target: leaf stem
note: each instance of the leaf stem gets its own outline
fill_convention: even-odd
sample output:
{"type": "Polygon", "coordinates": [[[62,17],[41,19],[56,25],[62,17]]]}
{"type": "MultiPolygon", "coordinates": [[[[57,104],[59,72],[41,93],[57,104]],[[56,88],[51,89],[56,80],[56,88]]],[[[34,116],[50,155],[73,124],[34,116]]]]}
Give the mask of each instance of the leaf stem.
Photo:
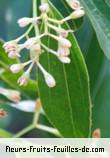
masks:
{"type": "MultiPolygon", "coordinates": [[[[37,0],[33,0],[33,17],[37,17],[37,0]]],[[[34,25],[36,36],[39,35],[39,31],[38,27],[36,23],[34,23],[34,25]]]]}
{"type": "Polygon", "coordinates": [[[18,40],[18,42],[29,34],[33,27],[33,23],[24,34],[16,39],[17,42],[18,40]]]}
{"type": "Polygon", "coordinates": [[[37,123],[36,128],[50,133],[53,134],[58,137],[61,137],[60,133],[58,132],[59,131],[54,128],[49,127],[44,125],[38,124],[37,123]]]}
{"type": "Polygon", "coordinates": [[[33,129],[34,129],[33,123],[32,125],[30,125],[25,128],[13,136],[13,138],[18,138],[29,132],[33,129]]]}
{"type": "Polygon", "coordinates": [[[36,102],[36,110],[34,115],[33,122],[32,123],[35,128],[36,126],[36,125],[38,122],[41,111],[42,106],[41,105],[40,99],[37,99],[36,102]]]}

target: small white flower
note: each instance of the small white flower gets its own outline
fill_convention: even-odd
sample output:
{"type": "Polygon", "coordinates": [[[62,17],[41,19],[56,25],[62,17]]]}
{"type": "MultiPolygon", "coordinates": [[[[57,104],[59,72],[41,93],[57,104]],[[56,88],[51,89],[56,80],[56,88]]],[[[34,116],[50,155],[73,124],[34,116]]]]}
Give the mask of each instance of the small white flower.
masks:
{"type": "Polygon", "coordinates": [[[17,59],[15,58],[20,57],[20,54],[18,52],[10,51],[12,52],[8,53],[8,57],[12,59],[17,59]]]}
{"type": "Polygon", "coordinates": [[[21,71],[23,67],[23,64],[14,64],[10,66],[10,70],[14,73],[17,73],[21,71]]]}
{"type": "Polygon", "coordinates": [[[20,96],[20,92],[12,90],[9,90],[11,91],[7,91],[9,92],[7,96],[8,99],[16,103],[18,103],[20,101],[21,97],[20,96]]]}
{"type": "Polygon", "coordinates": [[[64,38],[67,38],[69,33],[73,33],[75,31],[71,30],[66,30],[62,29],[61,31],[60,29],[59,35],[64,38]]]}
{"type": "Polygon", "coordinates": [[[47,73],[44,75],[44,76],[46,84],[48,85],[48,87],[52,88],[56,86],[56,82],[54,78],[51,74],[47,73]]]}
{"type": "Polygon", "coordinates": [[[76,10],[81,8],[81,5],[79,1],[77,0],[66,0],[68,4],[69,4],[72,9],[76,10]]]}
{"type": "Polygon", "coordinates": [[[25,27],[31,23],[31,18],[25,17],[24,17],[20,19],[16,22],[18,23],[20,27],[25,27]]]}
{"type": "Polygon", "coordinates": [[[27,49],[31,49],[36,43],[37,42],[36,37],[31,37],[33,38],[29,38],[24,44],[24,47],[27,49]]]}
{"type": "Polygon", "coordinates": [[[59,45],[60,45],[65,48],[70,48],[71,46],[71,42],[67,39],[60,37],[59,36],[58,42],[59,40],[59,45]]]}
{"type": "Polygon", "coordinates": [[[85,11],[82,9],[78,9],[80,10],[76,10],[70,15],[71,19],[77,19],[83,17],[85,15],[85,11]]]}
{"type": "Polygon", "coordinates": [[[37,65],[41,71],[43,73],[44,77],[46,83],[50,88],[55,87],[56,83],[56,82],[53,76],[46,71],[38,61],[37,64],[37,65]]]}
{"type": "Polygon", "coordinates": [[[24,101],[26,100],[22,101],[17,104],[10,104],[10,106],[11,106],[22,111],[27,112],[34,112],[36,108],[36,104],[35,101],[30,100],[26,101],[28,100],[24,101]]]}
{"type": "Polygon", "coordinates": [[[8,52],[15,50],[14,51],[18,48],[18,43],[17,45],[16,41],[13,40],[13,41],[6,42],[3,46],[3,47],[7,53],[8,52]]]}
{"type": "Polygon", "coordinates": [[[42,4],[39,8],[41,12],[46,12],[47,14],[49,10],[49,6],[48,3],[43,3],[45,4],[42,4]]]}
{"type": "Polygon", "coordinates": [[[8,57],[13,59],[17,57],[20,57],[20,52],[24,47],[24,45],[22,44],[17,44],[17,42],[15,41],[8,41],[10,42],[6,42],[3,46],[5,50],[8,54],[8,57]]]}
{"type": "Polygon", "coordinates": [[[39,43],[36,44],[31,47],[31,51],[35,51],[37,53],[41,53],[42,49],[41,51],[41,47],[39,43]]]}
{"type": "Polygon", "coordinates": [[[27,86],[27,85],[29,81],[29,75],[28,75],[24,73],[18,80],[18,84],[21,86],[27,86]]]}
{"type": "Polygon", "coordinates": [[[14,73],[18,73],[20,71],[26,66],[32,62],[32,60],[30,60],[24,63],[22,63],[14,64],[10,66],[10,70],[14,73]]]}
{"type": "Polygon", "coordinates": [[[55,26],[51,24],[48,24],[48,26],[59,34],[59,36],[64,37],[62,38],[66,38],[67,37],[69,32],[74,32],[71,30],[66,30],[62,28],[55,26]]]}
{"type": "Polygon", "coordinates": [[[5,96],[10,100],[16,103],[18,103],[20,101],[21,97],[20,96],[20,92],[15,90],[6,89],[4,88],[0,88],[0,94],[4,95],[5,96]]]}
{"type": "Polygon", "coordinates": [[[67,48],[59,46],[57,53],[60,55],[58,56],[64,57],[69,55],[70,53],[70,52],[69,48],[67,48]]]}
{"type": "Polygon", "coordinates": [[[62,29],[59,33],[60,36],[64,38],[68,37],[68,35],[69,31],[63,30],[62,29]]]}

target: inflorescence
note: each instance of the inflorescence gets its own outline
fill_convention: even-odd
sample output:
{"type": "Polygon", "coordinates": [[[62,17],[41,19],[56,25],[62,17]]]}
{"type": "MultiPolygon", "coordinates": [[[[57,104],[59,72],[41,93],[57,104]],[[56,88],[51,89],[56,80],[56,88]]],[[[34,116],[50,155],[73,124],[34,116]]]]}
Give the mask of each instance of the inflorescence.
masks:
{"type": "Polygon", "coordinates": [[[30,17],[24,17],[18,20],[18,25],[21,27],[25,27],[29,25],[31,25],[30,26],[26,32],[18,38],[5,43],[4,46],[3,46],[8,55],[8,57],[13,59],[22,57],[21,56],[21,52],[23,49],[27,49],[29,51],[30,55],[30,60],[23,63],[18,63],[11,65],[10,69],[12,73],[17,73],[24,69],[26,67],[27,69],[18,80],[18,84],[21,86],[25,86],[27,85],[30,78],[30,74],[32,70],[34,65],[35,65],[39,68],[43,75],[46,83],[49,87],[53,87],[57,84],[53,76],[45,70],[43,66],[40,63],[40,57],[42,53],[46,52],[51,53],[57,57],[60,62],[67,64],[69,64],[71,61],[69,57],[71,45],[71,42],[67,39],[68,35],[72,30],[67,30],[63,29],[62,24],[67,21],[72,19],[76,19],[82,17],[85,13],[79,2],[80,1],[75,0],[71,1],[67,0],[67,1],[71,7],[71,8],[75,10],[67,17],[61,20],[54,19],[49,16],[49,4],[47,3],[41,4],[41,6],[39,7],[41,15],[37,17],[28,18],[30,17]],[[46,36],[48,36],[52,38],[58,43],[58,46],[57,50],[50,49],[50,48],[43,43],[42,43],[41,39],[46,36]],[[40,34],[40,30],[34,37],[29,37],[30,32],[33,28],[37,28],[38,31],[39,29],[39,21],[43,22],[44,26],[44,32],[40,34]],[[47,30],[51,29],[53,30],[57,33],[55,34],[51,33],[47,30]],[[25,38],[27,40],[23,43],[21,43],[21,40],[25,38]]]}

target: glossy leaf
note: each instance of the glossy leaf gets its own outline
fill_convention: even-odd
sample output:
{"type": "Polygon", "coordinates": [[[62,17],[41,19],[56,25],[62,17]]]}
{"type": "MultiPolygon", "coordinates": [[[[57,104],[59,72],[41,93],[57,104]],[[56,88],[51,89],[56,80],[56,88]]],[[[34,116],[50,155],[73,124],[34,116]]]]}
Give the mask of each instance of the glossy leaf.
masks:
{"type": "Polygon", "coordinates": [[[105,54],[108,58],[109,60],[110,58],[110,31],[109,27],[110,23],[110,8],[105,1],[101,0],[80,0],[82,4],[85,9],[86,13],[88,16],[96,32],[98,40],[100,44],[100,46],[103,50],[105,54]]]}
{"type": "Polygon", "coordinates": [[[110,94],[110,72],[109,68],[110,66],[110,62],[106,59],[102,50],[103,49],[101,49],[95,34],[94,30],[91,29],[91,24],[89,23],[87,17],[84,22],[84,24],[81,29],[80,32],[77,32],[77,37],[80,45],[84,52],[85,57],[90,78],[91,91],[93,110],[93,114],[92,119],[93,117],[92,129],[93,131],[98,128],[100,128],[102,137],[110,137],[110,118],[109,120],[110,112],[109,98],[110,94]],[[86,39],[82,41],[80,38],[83,37],[84,35],[86,39]],[[89,34],[87,37],[87,33],[86,36],[85,35],[85,31],[86,33],[88,29],[89,34]],[[89,43],[87,42],[88,40],[89,42],[89,43]]]}
{"type": "Polygon", "coordinates": [[[8,138],[12,137],[12,134],[2,129],[0,129],[0,138],[8,138]]]}
{"type": "MultiPolygon", "coordinates": [[[[91,123],[91,106],[89,90],[89,82],[88,75],[85,63],[79,47],[73,34],[70,34],[69,38],[72,44],[71,53],[71,64],[67,65],[64,65],[59,62],[57,58],[52,55],[50,55],[47,51],[47,54],[43,54],[41,60],[43,66],[55,77],[57,84],[55,88],[51,89],[46,86],[44,79],[40,72],[38,77],[39,78],[38,85],[39,83],[39,88],[41,100],[43,105],[43,107],[48,117],[51,122],[59,131],[62,135],[64,137],[88,137],[90,133],[91,123]]],[[[58,48],[56,44],[52,39],[48,38],[44,40],[47,45],[53,49],[54,49],[58,48]]],[[[54,13],[54,17],[58,18],[62,18],[61,14],[57,12],[57,11],[52,5],[52,13],[54,13]]],[[[69,29],[68,24],[64,26],[69,29]]]]}

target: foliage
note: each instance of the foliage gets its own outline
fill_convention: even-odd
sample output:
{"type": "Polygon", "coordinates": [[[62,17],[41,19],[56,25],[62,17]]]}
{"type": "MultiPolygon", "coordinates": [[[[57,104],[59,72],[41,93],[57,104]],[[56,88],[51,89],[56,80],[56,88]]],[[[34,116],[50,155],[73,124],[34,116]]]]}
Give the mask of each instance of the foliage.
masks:
{"type": "MultiPolygon", "coordinates": [[[[29,0],[22,0],[20,3],[16,0],[8,0],[8,2],[1,0],[0,13],[1,24],[0,33],[1,40],[0,45],[0,86],[11,89],[17,90],[21,92],[22,101],[26,101],[25,107],[33,109],[33,104],[38,106],[29,113],[19,110],[20,104],[18,108],[3,96],[0,96],[0,107],[8,112],[8,117],[0,119],[0,137],[54,137],[90,137],[93,130],[100,128],[103,137],[109,137],[110,125],[109,117],[110,111],[109,100],[110,90],[109,86],[110,74],[109,68],[110,50],[109,48],[110,42],[109,20],[110,10],[109,4],[102,0],[82,0],[80,1],[86,13],[86,17],[75,20],[73,20],[64,23],[63,27],[66,29],[71,29],[77,31],[74,33],[70,32],[69,39],[72,43],[70,59],[71,57],[71,63],[67,65],[61,63],[52,55],[47,52],[40,59],[42,64],[48,72],[55,76],[56,82],[57,83],[55,87],[51,89],[44,83],[44,79],[42,75],[39,71],[34,70],[32,76],[33,76],[26,87],[20,87],[17,83],[17,79],[22,73],[12,74],[9,69],[9,65],[10,65],[20,61],[9,59],[3,48],[3,40],[6,41],[11,40],[19,36],[27,30],[19,28],[16,23],[18,19],[24,16],[30,17],[32,14],[32,2],[29,0]],[[27,3],[27,7],[25,7],[25,3],[27,3]]],[[[56,1],[58,0],[48,1],[50,6],[50,15],[56,19],[62,19],[70,14],[72,10],[65,0],[56,1]]],[[[53,49],[57,45],[50,37],[44,39],[44,43],[48,45],[49,48],[53,49]]],[[[28,59],[28,57],[24,51],[24,57],[20,60],[28,59]]],[[[30,33],[33,35],[33,31],[30,33]]],[[[37,5],[39,5],[39,0],[37,5]]]]}

